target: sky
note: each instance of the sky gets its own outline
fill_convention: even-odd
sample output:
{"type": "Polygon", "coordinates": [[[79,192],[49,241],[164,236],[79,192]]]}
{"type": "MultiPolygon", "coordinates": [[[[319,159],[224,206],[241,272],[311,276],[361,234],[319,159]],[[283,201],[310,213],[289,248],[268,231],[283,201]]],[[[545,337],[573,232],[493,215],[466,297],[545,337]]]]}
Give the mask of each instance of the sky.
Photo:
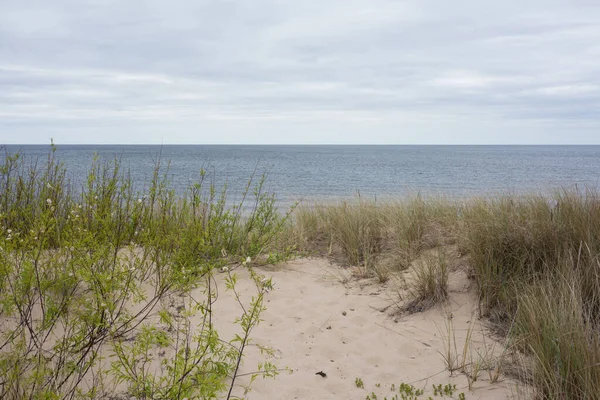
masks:
{"type": "Polygon", "coordinates": [[[0,0],[0,144],[56,143],[137,144],[600,144],[600,0],[411,1],[387,0],[211,0],[40,0],[0,0]]]}

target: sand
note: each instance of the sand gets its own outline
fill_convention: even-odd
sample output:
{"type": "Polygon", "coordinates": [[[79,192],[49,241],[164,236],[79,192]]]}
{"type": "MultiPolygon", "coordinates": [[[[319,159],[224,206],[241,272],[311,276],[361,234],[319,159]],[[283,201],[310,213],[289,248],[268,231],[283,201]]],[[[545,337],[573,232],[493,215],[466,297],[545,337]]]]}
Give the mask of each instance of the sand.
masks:
{"type": "MultiPolygon", "coordinates": [[[[272,268],[256,268],[256,273],[273,278],[274,288],[266,296],[266,310],[260,323],[252,333],[253,343],[274,349],[272,358],[261,354],[256,347],[249,348],[241,370],[241,374],[255,371],[258,363],[269,360],[281,368],[289,368],[293,373],[282,372],[274,379],[257,379],[246,397],[251,400],[266,399],[365,399],[372,391],[381,399],[392,396],[391,384],[410,383],[430,394],[432,384],[456,384],[458,392],[464,392],[467,399],[501,399],[517,397],[518,389],[514,381],[501,374],[499,381],[491,383],[487,372],[483,371],[470,393],[466,375],[456,372],[450,377],[441,354],[445,352],[448,320],[449,315],[455,333],[458,352],[462,354],[465,334],[470,325],[474,323],[471,350],[476,357],[477,351],[482,354],[502,351],[502,344],[495,341],[485,327],[485,322],[477,319],[477,305],[472,283],[461,270],[452,272],[450,278],[450,297],[447,304],[421,313],[398,315],[398,281],[393,279],[384,284],[371,279],[356,279],[349,269],[334,265],[324,259],[300,259],[272,268]],[[357,388],[355,378],[362,379],[365,388],[357,388]],[[325,373],[326,377],[315,374],[321,371],[325,373]]],[[[231,337],[236,330],[229,322],[239,315],[239,309],[230,295],[224,293],[224,274],[219,274],[218,280],[221,291],[216,314],[222,316],[217,325],[222,338],[231,337]]],[[[239,290],[246,299],[254,292],[249,279],[240,279],[239,290]]],[[[248,377],[242,377],[235,389],[237,395],[243,395],[243,385],[248,383],[248,377]]],[[[243,278],[247,272],[240,268],[235,271],[243,278]]]]}
{"type": "MultiPolygon", "coordinates": [[[[501,354],[503,344],[495,341],[482,320],[477,319],[477,304],[474,284],[460,268],[454,268],[449,281],[449,299],[446,304],[415,314],[399,314],[399,289],[400,275],[382,284],[374,278],[360,280],[352,269],[332,264],[327,259],[298,259],[272,267],[254,267],[257,274],[272,278],[274,288],[266,293],[262,321],[252,332],[253,345],[247,348],[240,372],[241,376],[256,371],[258,364],[268,360],[284,370],[274,379],[256,379],[249,393],[244,394],[249,375],[238,378],[233,394],[251,400],[272,399],[362,399],[374,392],[378,399],[392,398],[391,386],[407,383],[426,390],[426,397],[432,394],[431,385],[454,383],[458,387],[454,399],[463,391],[468,399],[502,399],[523,396],[515,381],[502,374],[497,382],[491,383],[487,371],[482,371],[470,392],[466,375],[456,371],[452,377],[445,366],[442,354],[446,352],[449,323],[456,337],[456,354],[462,355],[464,340],[468,330],[472,325],[472,342],[467,354],[501,354]],[[273,352],[271,356],[261,353],[258,346],[269,347],[273,352]],[[364,387],[357,387],[356,378],[361,380],[364,387]]],[[[226,273],[217,273],[218,299],[214,306],[215,324],[221,339],[230,341],[241,328],[232,322],[240,315],[240,307],[233,295],[225,286],[226,273]]],[[[234,271],[239,277],[237,288],[243,303],[248,303],[256,288],[246,269],[240,265],[234,271]]],[[[115,398],[127,399],[125,383],[114,386],[115,398]]],[[[172,356],[163,352],[152,362],[157,372],[162,358],[172,356]]],[[[181,296],[172,296],[173,307],[183,308],[181,296]]],[[[88,375],[82,385],[89,388],[93,384],[88,375]]],[[[192,292],[192,296],[201,299],[204,294],[192,292]]],[[[108,388],[114,385],[107,381],[108,388]]],[[[404,277],[410,279],[408,271],[404,277]]]]}

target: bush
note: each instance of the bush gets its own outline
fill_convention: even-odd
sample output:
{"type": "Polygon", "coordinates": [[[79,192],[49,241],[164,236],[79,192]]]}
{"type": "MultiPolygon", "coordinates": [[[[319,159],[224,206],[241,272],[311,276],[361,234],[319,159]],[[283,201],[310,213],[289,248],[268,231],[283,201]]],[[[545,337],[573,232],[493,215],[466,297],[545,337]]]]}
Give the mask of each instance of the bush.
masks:
{"type": "MultiPolygon", "coordinates": [[[[95,398],[114,394],[114,386],[137,398],[214,398],[231,395],[245,347],[249,345],[251,331],[260,321],[265,285],[256,274],[250,272],[257,288],[250,303],[236,293],[236,274],[229,274],[228,286],[240,303],[239,334],[227,342],[221,339],[212,323],[216,298],[214,275],[216,268],[263,254],[285,222],[275,208],[273,195],[262,191],[263,179],[255,183],[251,179],[242,198],[254,198],[252,207],[245,209],[244,203],[226,207],[226,188],[219,191],[205,182],[205,174],[180,197],[169,186],[165,169],[158,162],[149,190],[137,193],[129,176],[121,171],[119,161],[105,162],[94,160],[82,189],[75,188],[52,148],[45,163],[29,162],[19,155],[6,154],[0,172],[0,399],[95,398]],[[168,304],[175,298],[188,299],[175,309],[168,304]],[[199,326],[192,324],[194,315],[202,321],[199,326]],[[167,354],[163,360],[157,359],[156,353],[167,354]],[[104,363],[112,359],[108,371],[104,363]]],[[[276,375],[276,368],[266,361],[256,373],[268,376],[276,375]]]]}

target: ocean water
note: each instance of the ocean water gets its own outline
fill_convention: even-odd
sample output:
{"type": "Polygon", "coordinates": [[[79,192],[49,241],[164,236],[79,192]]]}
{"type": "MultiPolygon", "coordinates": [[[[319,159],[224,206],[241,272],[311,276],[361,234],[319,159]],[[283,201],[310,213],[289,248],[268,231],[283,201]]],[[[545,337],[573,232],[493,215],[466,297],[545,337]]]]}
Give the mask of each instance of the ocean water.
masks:
{"type": "MultiPolygon", "coordinates": [[[[150,145],[131,146],[119,145],[58,145],[57,155],[67,168],[75,182],[81,182],[96,153],[103,161],[119,158],[124,169],[129,170],[137,188],[141,189],[147,186],[157,159],[160,155],[163,165],[170,164],[168,175],[174,188],[180,192],[198,180],[201,168],[208,171],[210,180],[220,186],[227,182],[233,200],[238,197],[248,179],[253,175],[267,174],[266,188],[276,194],[280,206],[286,207],[299,200],[307,202],[315,200],[326,201],[352,198],[359,195],[364,198],[399,198],[419,193],[424,196],[441,195],[457,198],[503,194],[547,193],[559,188],[598,188],[600,183],[600,146],[327,146],[317,145],[313,146],[181,145],[154,146],[150,145]]],[[[29,160],[46,158],[49,150],[48,145],[5,145],[9,153],[20,152],[29,160]]],[[[0,159],[4,158],[5,151],[1,151],[0,159]]]]}

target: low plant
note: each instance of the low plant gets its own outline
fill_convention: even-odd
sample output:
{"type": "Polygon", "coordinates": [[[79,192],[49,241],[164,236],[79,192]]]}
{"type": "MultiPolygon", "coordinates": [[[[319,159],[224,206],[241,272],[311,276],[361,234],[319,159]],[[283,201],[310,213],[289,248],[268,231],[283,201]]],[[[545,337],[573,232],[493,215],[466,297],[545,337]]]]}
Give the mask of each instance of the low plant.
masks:
{"type": "MultiPolygon", "coordinates": [[[[398,385],[392,384],[390,387],[390,391],[394,394],[390,395],[381,395],[384,400],[418,400],[425,397],[425,388],[418,388],[411,384],[402,382],[402,383],[398,385]]],[[[456,385],[451,384],[441,385],[443,384],[434,385],[432,387],[432,396],[427,396],[427,399],[431,400],[435,397],[446,398],[454,398],[454,395],[457,391],[456,385]]],[[[376,400],[380,398],[374,391],[366,396],[366,400],[376,400]]],[[[465,400],[465,396],[463,392],[459,393],[457,398],[460,400],[465,400]]]]}
{"type": "MultiPolygon", "coordinates": [[[[46,161],[28,160],[17,154],[5,154],[0,170],[0,398],[12,400],[27,398],[50,399],[97,398],[122,394],[138,398],[201,399],[235,397],[240,363],[245,350],[251,343],[250,333],[260,321],[267,285],[247,267],[256,287],[254,299],[242,299],[236,289],[236,275],[229,275],[228,285],[239,306],[238,334],[231,338],[220,337],[213,323],[217,298],[215,273],[222,267],[268,252],[275,236],[286,222],[275,207],[273,195],[263,191],[264,180],[250,181],[240,203],[228,206],[226,188],[219,190],[205,181],[206,173],[182,195],[169,187],[168,168],[157,162],[148,190],[136,191],[129,175],[122,171],[118,159],[111,162],[95,158],[81,186],[76,186],[56,156],[53,145],[46,161]],[[242,212],[246,199],[254,199],[248,212],[242,212]],[[182,304],[172,307],[176,299],[187,299],[182,304]]],[[[274,376],[279,369],[265,360],[251,377],[250,383],[258,376],[274,376]]]]}
{"type": "Polygon", "coordinates": [[[407,286],[409,299],[408,303],[403,306],[403,309],[409,312],[419,312],[430,308],[436,304],[444,303],[448,296],[448,279],[449,271],[443,251],[437,251],[436,256],[430,256],[418,261],[413,269],[412,281],[407,286]]]}
{"type": "Polygon", "coordinates": [[[462,360],[458,351],[457,341],[453,325],[452,318],[449,313],[445,321],[445,331],[440,330],[440,336],[442,337],[444,344],[444,353],[440,352],[446,368],[452,377],[454,372],[463,369],[466,364],[467,351],[468,347],[468,343],[470,343],[470,330],[467,334],[467,338],[465,340],[465,346],[463,347],[462,360]]]}

